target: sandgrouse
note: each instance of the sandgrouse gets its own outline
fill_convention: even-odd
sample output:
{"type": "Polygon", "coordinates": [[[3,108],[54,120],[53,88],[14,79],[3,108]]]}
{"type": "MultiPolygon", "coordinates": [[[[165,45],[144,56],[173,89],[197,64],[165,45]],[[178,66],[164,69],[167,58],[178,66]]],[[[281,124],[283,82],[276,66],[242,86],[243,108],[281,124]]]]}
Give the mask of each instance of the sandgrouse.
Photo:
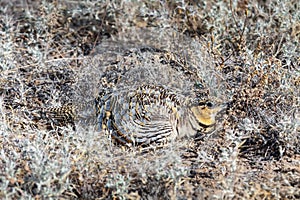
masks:
{"type": "Polygon", "coordinates": [[[117,142],[128,145],[145,145],[155,143],[163,143],[186,136],[193,136],[200,132],[205,133],[209,132],[214,129],[216,121],[216,116],[221,110],[225,108],[224,104],[219,105],[215,105],[195,87],[196,83],[203,82],[197,74],[197,68],[189,67],[186,63],[179,59],[173,54],[155,49],[142,49],[144,50],[135,51],[128,53],[120,60],[114,64],[114,67],[109,66],[103,77],[112,80],[114,86],[109,88],[106,80],[101,93],[96,100],[96,106],[100,128],[110,134],[117,142]]]}

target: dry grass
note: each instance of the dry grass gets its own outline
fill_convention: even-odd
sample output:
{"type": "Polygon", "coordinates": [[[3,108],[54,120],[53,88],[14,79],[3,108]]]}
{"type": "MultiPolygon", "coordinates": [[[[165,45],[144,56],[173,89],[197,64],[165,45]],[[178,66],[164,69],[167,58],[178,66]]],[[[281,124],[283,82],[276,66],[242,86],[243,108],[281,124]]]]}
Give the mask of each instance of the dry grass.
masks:
{"type": "Polygon", "coordinates": [[[300,199],[300,193],[300,116],[299,112],[300,80],[300,6],[298,1],[199,1],[132,1],[128,0],[112,1],[37,1],[0,1],[0,159],[0,199],[113,199],[300,199]],[[216,131],[198,140],[188,139],[176,142],[165,147],[143,152],[138,148],[128,149],[112,144],[109,138],[98,130],[93,100],[102,88],[100,83],[105,67],[118,59],[127,49],[143,47],[148,45],[174,52],[188,59],[191,64],[201,66],[201,72],[211,94],[229,103],[229,108],[219,121],[216,131]],[[41,110],[69,103],[76,105],[78,114],[75,131],[69,123],[58,124],[42,114],[41,110]]]}

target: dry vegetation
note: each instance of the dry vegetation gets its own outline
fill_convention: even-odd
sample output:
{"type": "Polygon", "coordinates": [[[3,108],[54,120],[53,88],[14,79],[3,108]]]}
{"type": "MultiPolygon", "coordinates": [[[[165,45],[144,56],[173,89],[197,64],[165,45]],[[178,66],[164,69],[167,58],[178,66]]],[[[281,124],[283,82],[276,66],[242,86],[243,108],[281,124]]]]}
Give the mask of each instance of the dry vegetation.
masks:
{"type": "Polygon", "coordinates": [[[5,0],[0,2],[0,179],[0,199],[113,199],[300,199],[300,116],[299,112],[300,80],[300,5],[298,0],[212,1],[175,0],[171,1],[135,1],[131,0],[111,1],[59,1],[5,0]],[[103,74],[102,66],[114,61],[113,56],[120,56],[124,49],[148,45],[174,52],[189,58],[191,63],[202,67],[202,74],[213,95],[229,103],[229,108],[219,121],[216,131],[197,140],[187,139],[159,149],[142,152],[137,149],[126,149],[114,144],[98,130],[94,110],[94,99],[101,88],[99,82],[103,74]],[[43,114],[44,109],[71,103],[77,106],[78,117],[75,122],[76,131],[71,124],[58,122],[43,114]]]}

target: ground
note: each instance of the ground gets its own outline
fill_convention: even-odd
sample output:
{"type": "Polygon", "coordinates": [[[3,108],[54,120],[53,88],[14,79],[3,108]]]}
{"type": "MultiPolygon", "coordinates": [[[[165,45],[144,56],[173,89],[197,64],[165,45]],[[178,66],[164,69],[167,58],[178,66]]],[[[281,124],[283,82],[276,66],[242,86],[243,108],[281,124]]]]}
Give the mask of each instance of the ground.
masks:
{"type": "Polygon", "coordinates": [[[134,1],[130,0],[114,1],[7,1],[0,1],[0,149],[0,198],[5,199],[227,199],[300,199],[300,193],[300,116],[299,112],[300,80],[300,5],[298,1],[243,0],[239,1],[134,1]],[[173,52],[187,59],[190,63],[201,67],[201,74],[212,95],[228,103],[228,110],[219,117],[216,131],[197,139],[187,138],[162,147],[144,150],[113,144],[109,136],[99,130],[94,105],[94,101],[102,88],[103,74],[103,67],[113,63],[129,49],[149,46],[173,52]],[[63,116],[52,107],[64,107],[75,104],[77,110],[63,116]]]}

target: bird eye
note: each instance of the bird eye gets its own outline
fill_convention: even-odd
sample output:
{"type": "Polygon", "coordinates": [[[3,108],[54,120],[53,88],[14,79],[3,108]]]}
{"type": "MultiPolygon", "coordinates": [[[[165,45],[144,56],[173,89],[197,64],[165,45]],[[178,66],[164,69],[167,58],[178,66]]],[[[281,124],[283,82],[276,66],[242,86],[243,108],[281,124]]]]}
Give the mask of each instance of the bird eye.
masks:
{"type": "Polygon", "coordinates": [[[201,101],[197,104],[200,106],[205,106],[207,104],[205,102],[201,101]]]}
{"type": "Polygon", "coordinates": [[[206,106],[211,108],[212,106],[213,108],[213,103],[211,102],[206,102],[206,106]]]}

